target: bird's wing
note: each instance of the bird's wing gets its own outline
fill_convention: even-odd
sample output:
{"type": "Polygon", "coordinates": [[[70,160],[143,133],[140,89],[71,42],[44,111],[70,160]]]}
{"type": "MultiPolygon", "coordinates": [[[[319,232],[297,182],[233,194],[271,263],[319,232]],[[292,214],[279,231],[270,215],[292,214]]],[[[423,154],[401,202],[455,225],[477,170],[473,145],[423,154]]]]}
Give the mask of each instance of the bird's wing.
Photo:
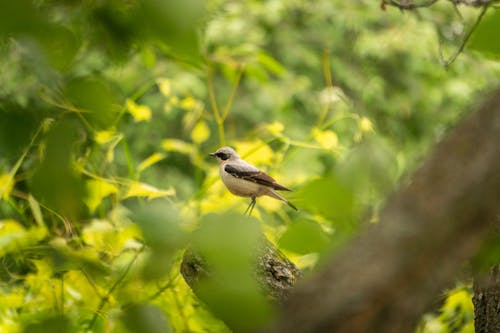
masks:
{"type": "Polygon", "coordinates": [[[277,183],[273,178],[249,164],[237,163],[229,163],[224,166],[224,170],[228,173],[234,177],[239,178],[256,183],[262,185],[270,187],[276,190],[284,190],[289,191],[291,190],[277,183]]]}

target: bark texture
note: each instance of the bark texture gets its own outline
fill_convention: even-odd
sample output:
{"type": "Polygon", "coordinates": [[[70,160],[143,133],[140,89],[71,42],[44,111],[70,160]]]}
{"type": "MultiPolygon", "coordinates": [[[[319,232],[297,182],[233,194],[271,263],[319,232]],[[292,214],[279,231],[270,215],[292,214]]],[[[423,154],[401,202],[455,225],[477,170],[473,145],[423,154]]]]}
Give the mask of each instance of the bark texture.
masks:
{"type": "Polygon", "coordinates": [[[473,299],[475,319],[475,333],[481,333],[500,332],[500,266],[497,266],[492,269],[490,274],[487,276],[475,279],[474,284],[474,295],[473,299]]]}
{"type": "Polygon", "coordinates": [[[500,90],[476,111],[468,116],[436,146],[430,157],[414,174],[410,181],[392,196],[381,213],[380,223],[368,227],[326,266],[311,278],[298,285],[282,309],[282,314],[276,323],[264,332],[344,332],[348,333],[365,332],[411,332],[428,305],[453,279],[462,267],[463,263],[476,254],[492,223],[498,223],[500,209],[500,90]]]}
{"type": "MultiPolygon", "coordinates": [[[[270,300],[278,304],[286,300],[295,284],[302,275],[301,271],[271,243],[263,237],[261,245],[256,251],[256,255],[254,273],[254,277],[261,288],[264,295],[268,296],[270,300]]],[[[196,292],[199,280],[210,278],[210,268],[201,254],[196,252],[189,248],[185,253],[181,265],[181,273],[188,285],[196,292]]]]}

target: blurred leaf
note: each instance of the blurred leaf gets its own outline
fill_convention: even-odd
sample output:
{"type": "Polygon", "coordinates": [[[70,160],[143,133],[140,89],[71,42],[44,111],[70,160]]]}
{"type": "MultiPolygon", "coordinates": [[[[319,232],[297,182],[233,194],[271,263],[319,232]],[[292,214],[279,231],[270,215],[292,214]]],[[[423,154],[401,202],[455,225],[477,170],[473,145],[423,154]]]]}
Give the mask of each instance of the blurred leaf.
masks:
{"type": "Polygon", "coordinates": [[[231,327],[238,331],[244,331],[254,329],[261,326],[268,320],[272,310],[263,295],[254,278],[254,270],[256,250],[260,243],[262,235],[256,220],[236,214],[217,215],[212,214],[204,217],[200,223],[201,227],[194,233],[193,246],[203,256],[211,270],[210,278],[200,282],[199,293],[202,300],[208,304],[211,310],[231,327]]]}
{"type": "Polygon", "coordinates": [[[500,11],[496,10],[489,10],[488,12],[474,32],[467,46],[472,49],[476,50],[488,56],[498,59],[500,56],[500,43],[498,43],[498,33],[500,30],[500,11]]]}
{"type": "Polygon", "coordinates": [[[109,274],[110,268],[105,263],[101,261],[95,249],[87,248],[83,248],[76,250],[70,247],[66,242],[66,241],[60,238],[54,238],[51,242],[47,252],[48,257],[52,260],[53,269],[58,272],[64,272],[70,270],[84,270],[88,273],[94,275],[104,275],[109,274]]]}
{"type": "Polygon", "coordinates": [[[76,331],[71,321],[67,316],[61,315],[58,315],[50,317],[43,318],[38,322],[29,324],[23,329],[23,333],[67,333],[76,332],[76,331]]]}
{"type": "Polygon", "coordinates": [[[199,121],[194,128],[191,133],[191,137],[194,143],[199,144],[206,141],[209,138],[210,134],[210,130],[209,128],[204,121],[199,121]]]}
{"type": "Polygon", "coordinates": [[[115,131],[111,130],[104,130],[102,131],[96,131],[94,135],[94,138],[96,142],[102,145],[103,144],[107,143],[115,138],[116,138],[116,136],[115,131]]]}
{"type": "Polygon", "coordinates": [[[385,141],[371,136],[348,153],[344,161],[338,165],[337,171],[339,176],[344,184],[348,184],[352,188],[357,190],[358,199],[364,202],[369,201],[373,201],[373,196],[380,196],[385,194],[392,189],[396,182],[398,175],[397,163],[396,158],[391,148],[387,145],[385,141]]]}
{"type": "Polygon", "coordinates": [[[280,122],[276,121],[267,125],[266,124],[266,129],[273,135],[277,136],[281,134],[285,128],[283,124],[280,122]]]}
{"type": "Polygon", "coordinates": [[[281,237],[279,241],[279,246],[287,250],[300,254],[305,254],[313,252],[320,252],[326,249],[329,243],[329,238],[318,223],[305,220],[300,220],[289,226],[289,227],[281,237]]]}
{"type": "Polygon", "coordinates": [[[14,180],[11,174],[9,173],[4,173],[0,175],[0,197],[5,200],[8,199],[9,196],[14,186],[14,180]]]}
{"type": "Polygon", "coordinates": [[[80,43],[74,33],[68,28],[61,26],[53,26],[49,29],[45,29],[42,33],[38,34],[38,40],[41,44],[44,52],[50,63],[53,67],[59,70],[65,71],[69,70],[80,46],[80,43]]]}
{"type": "Polygon", "coordinates": [[[154,49],[150,47],[143,47],[141,50],[141,57],[142,61],[147,68],[153,68],[156,63],[156,55],[154,49]]]}
{"type": "Polygon", "coordinates": [[[360,128],[362,132],[372,132],[374,128],[372,123],[371,120],[366,117],[362,117],[359,121],[359,128],[360,128]]]}
{"type": "Polygon", "coordinates": [[[321,145],[320,146],[326,149],[335,149],[338,145],[338,137],[335,132],[334,132],[330,130],[322,130],[315,128],[314,128],[312,132],[312,134],[316,142],[317,142],[321,145]]]}
{"type": "Polygon", "coordinates": [[[117,106],[119,102],[106,81],[97,77],[80,77],[72,80],[67,83],[65,89],[65,94],[71,103],[76,107],[83,117],[88,118],[91,124],[100,129],[105,129],[112,125],[116,112],[117,106]]]}
{"type": "Polygon", "coordinates": [[[0,157],[7,159],[11,159],[18,158],[21,153],[28,145],[32,137],[43,118],[46,112],[42,109],[32,110],[21,108],[15,105],[8,105],[0,103],[0,157]]]}
{"type": "Polygon", "coordinates": [[[170,188],[166,190],[162,190],[147,184],[135,181],[129,181],[128,184],[129,185],[128,190],[125,195],[125,198],[134,197],[147,197],[148,199],[152,199],[162,197],[175,196],[176,193],[174,188],[170,188]]]}
{"type": "Polygon", "coordinates": [[[18,1],[0,1],[0,34],[6,35],[22,33],[35,33],[46,28],[47,28],[47,23],[43,21],[36,9],[32,1],[26,0],[20,0],[18,1]]]}
{"type": "Polygon", "coordinates": [[[86,193],[87,195],[84,200],[85,203],[88,207],[91,213],[93,213],[97,207],[101,204],[102,200],[107,196],[111,194],[118,193],[119,189],[114,185],[106,181],[99,179],[91,179],[86,181],[85,186],[86,184],[86,193]]]}
{"type": "Polygon", "coordinates": [[[157,80],[157,84],[159,89],[163,96],[168,97],[171,95],[172,90],[171,86],[171,82],[169,79],[165,78],[158,78],[157,80]]]}
{"type": "Polygon", "coordinates": [[[62,122],[52,129],[49,134],[47,139],[45,156],[33,175],[29,180],[33,190],[34,195],[39,201],[58,212],[74,218],[80,212],[82,200],[85,194],[85,189],[81,180],[81,175],[78,174],[72,164],[72,152],[74,143],[77,138],[76,135],[77,128],[73,123],[67,122],[62,122]]]}
{"type": "Polygon", "coordinates": [[[259,63],[263,65],[266,69],[274,74],[279,75],[280,75],[284,74],[285,70],[285,68],[277,61],[269,55],[262,51],[258,53],[257,58],[259,63]]]}
{"type": "Polygon", "coordinates": [[[348,227],[356,217],[358,213],[356,209],[353,192],[336,178],[331,176],[320,179],[314,180],[305,185],[297,194],[303,201],[302,206],[307,209],[331,219],[334,226],[344,227],[348,227]]]}
{"type": "MultiPolygon", "coordinates": [[[[45,227],[45,225],[43,217],[40,206],[37,200],[30,194],[28,196],[28,202],[35,221],[39,227],[45,227]]],[[[1,189],[1,184],[0,187],[1,189]]]]}
{"type": "Polygon", "coordinates": [[[144,160],[140,162],[138,166],[137,165],[137,170],[139,173],[162,160],[166,157],[165,154],[156,152],[158,153],[154,153],[144,160]]]}
{"type": "Polygon", "coordinates": [[[186,154],[190,154],[194,151],[194,147],[191,144],[181,140],[175,139],[166,139],[161,142],[161,147],[167,151],[172,151],[186,154]]]}
{"type": "Polygon", "coordinates": [[[140,30],[142,37],[157,39],[162,41],[171,48],[173,53],[179,56],[192,60],[200,61],[200,54],[197,28],[204,11],[204,3],[199,0],[189,0],[180,2],[172,0],[167,1],[155,0],[145,0],[140,2],[140,6],[134,16],[136,25],[140,30]]]}
{"type": "Polygon", "coordinates": [[[146,304],[135,304],[127,307],[123,312],[120,317],[125,326],[130,333],[166,333],[173,332],[166,318],[161,309],[154,305],[146,304]]]}
{"type": "Polygon", "coordinates": [[[143,273],[146,279],[157,279],[162,277],[169,272],[174,254],[184,245],[187,239],[186,233],[180,228],[180,224],[185,223],[185,221],[181,221],[181,217],[178,212],[172,205],[158,202],[152,202],[147,205],[139,208],[134,209],[132,219],[140,228],[146,244],[151,248],[152,252],[147,259],[143,273]]]}
{"type": "Polygon", "coordinates": [[[3,257],[7,253],[21,250],[37,243],[47,235],[47,229],[44,227],[35,227],[28,229],[25,228],[15,220],[0,220],[0,257],[3,257]]]}
{"type": "Polygon", "coordinates": [[[150,120],[152,116],[152,112],[150,108],[148,106],[144,105],[140,105],[136,104],[133,100],[129,99],[127,99],[126,103],[127,109],[129,112],[133,117],[135,122],[148,121],[150,120]]]}

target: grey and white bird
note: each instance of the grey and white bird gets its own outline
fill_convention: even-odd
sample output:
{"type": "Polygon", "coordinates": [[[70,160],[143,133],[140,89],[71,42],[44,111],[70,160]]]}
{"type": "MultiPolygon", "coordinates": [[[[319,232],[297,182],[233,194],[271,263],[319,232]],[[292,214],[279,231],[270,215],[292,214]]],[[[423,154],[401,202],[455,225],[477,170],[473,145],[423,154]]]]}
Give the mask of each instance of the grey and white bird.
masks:
{"type": "Polygon", "coordinates": [[[215,152],[208,155],[217,158],[219,165],[219,171],[222,181],[230,192],[238,196],[247,197],[251,197],[251,202],[245,212],[250,215],[256,203],[256,198],[262,196],[266,195],[279,200],[287,204],[294,209],[298,210],[292,203],[276,191],[291,191],[290,189],[277,183],[274,179],[254,166],[240,158],[236,151],[230,147],[222,147],[215,152]]]}

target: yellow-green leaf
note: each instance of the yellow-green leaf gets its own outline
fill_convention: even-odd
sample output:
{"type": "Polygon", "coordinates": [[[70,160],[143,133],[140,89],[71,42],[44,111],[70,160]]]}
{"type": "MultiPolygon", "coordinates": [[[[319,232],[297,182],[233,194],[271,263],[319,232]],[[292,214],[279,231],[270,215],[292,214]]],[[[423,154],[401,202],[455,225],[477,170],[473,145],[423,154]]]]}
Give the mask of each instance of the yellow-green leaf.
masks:
{"type": "Polygon", "coordinates": [[[186,154],[190,154],[193,150],[193,146],[190,144],[184,141],[176,139],[164,139],[161,144],[162,148],[166,150],[167,151],[173,151],[182,153],[186,154]]]}
{"type": "Polygon", "coordinates": [[[106,143],[113,139],[115,132],[111,130],[103,130],[101,131],[96,131],[94,134],[94,140],[101,145],[106,143]]]}
{"type": "Polygon", "coordinates": [[[275,135],[279,135],[284,129],[284,125],[280,122],[276,121],[267,125],[266,126],[267,130],[272,134],[275,135]]]}
{"type": "Polygon", "coordinates": [[[30,193],[28,197],[28,202],[34,218],[39,227],[45,226],[39,203],[38,202],[30,193]]]}
{"type": "Polygon", "coordinates": [[[209,138],[210,134],[210,130],[206,123],[203,121],[199,121],[194,128],[191,133],[191,137],[194,143],[201,143],[205,141],[209,138]]]}
{"type": "Polygon", "coordinates": [[[157,84],[160,91],[163,95],[167,97],[170,96],[171,92],[171,83],[169,79],[164,78],[160,78],[157,80],[157,84]]]}
{"type": "Polygon", "coordinates": [[[161,197],[174,196],[176,193],[174,188],[170,188],[166,190],[162,190],[148,184],[133,181],[129,183],[129,188],[125,196],[126,198],[133,197],[147,197],[148,199],[152,199],[161,197]]]}
{"type": "Polygon", "coordinates": [[[137,172],[141,172],[149,167],[162,160],[165,158],[165,154],[157,152],[156,152],[141,162],[140,163],[137,168],[137,172]]]}
{"type": "Polygon", "coordinates": [[[133,117],[136,122],[144,121],[148,121],[150,120],[152,116],[152,112],[149,106],[136,104],[133,100],[129,99],[126,102],[127,109],[129,112],[133,117]]]}
{"type": "Polygon", "coordinates": [[[2,199],[6,199],[9,197],[10,193],[11,192],[14,185],[14,180],[11,174],[9,173],[5,173],[1,175],[0,176],[0,196],[2,199]]]}
{"type": "Polygon", "coordinates": [[[84,200],[85,203],[88,207],[91,212],[94,212],[96,208],[100,205],[103,199],[107,196],[114,193],[118,193],[118,188],[114,185],[110,183],[103,180],[91,179],[86,182],[87,196],[84,200]]]}
{"type": "Polygon", "coordinates": [[[360,128],[362,132],[369,132],[373,131],[373,124],[370,119],[369,119],[366,117],[362,117],[359,121],[359,128],[360,128]]]}
{"type": "Polygon", "coordinates": [[[322,147],[326,149],[334,149],[337,147],[338,143],[338,138],[335,132],[328,130],[323,131],[319,129],[315,128],[314,127],[312,134],[316,142],[322,147]]]}

